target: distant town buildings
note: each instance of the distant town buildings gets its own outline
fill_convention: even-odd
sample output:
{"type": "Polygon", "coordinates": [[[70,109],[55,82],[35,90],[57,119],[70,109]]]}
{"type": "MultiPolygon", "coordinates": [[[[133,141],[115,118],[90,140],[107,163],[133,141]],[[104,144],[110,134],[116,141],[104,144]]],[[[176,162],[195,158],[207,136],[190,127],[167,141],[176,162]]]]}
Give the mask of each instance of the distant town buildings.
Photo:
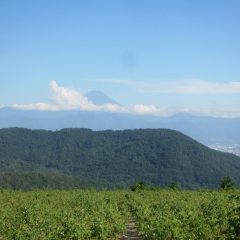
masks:
{"type": "Polygon", "coordinates": [[[216,150],[224,152],[232,153],[236,155],[240,156],[240,144],[221,144],[215,143],[217,144],[209,144],[208,147],[209,147],[216,150]]]}

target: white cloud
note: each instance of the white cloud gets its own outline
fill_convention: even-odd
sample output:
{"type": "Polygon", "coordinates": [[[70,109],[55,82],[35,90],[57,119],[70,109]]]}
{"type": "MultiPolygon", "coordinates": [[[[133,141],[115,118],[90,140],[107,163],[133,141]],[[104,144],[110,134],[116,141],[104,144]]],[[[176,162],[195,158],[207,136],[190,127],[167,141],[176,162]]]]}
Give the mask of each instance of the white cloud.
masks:
{"type": "Polygon", "coordinates": [[[56,111],[61,110],[58,105],[43,103],[34,103],[32,104],[13,104],[12,107],[17,109],[28,110],[32,110],[49,111],[56,111]]]}
{"type": "Polygon", "coordinates": [[[94,111],[117,112],[121,112],[138,114],[145,115],[159,115],[164,116],[168,114],[166,109],[161,108],[157,108],[157,107],[153,105],[149,105],[137,104],[132,107],[126,107],[115,104],[107,104],[97,105],[90,101],[86,96],[82,94],[78,91],[58,85],[56,81],[51,81],[50,86],[52,94],[53,104],[44,103],[22,104],[14,104],[13,107],[18,109],[29,110],[52,111],[66,110],[77,109],[85,111],[94,111]]]}
{"type": "Polygon", "coordinates": [[[134,87],[138,92],[151,93],[165,93],[188,94],[225,94],[240,93],[240,81],[222,82],[217,82],[198,80],[190,80],[166,81],[162,80],[156,81],[149,80],[145,81],[136,81],[134,80],[120,79],[103,78],[101,79],[90,80],[93,82],[111,84],[123,85],[128,86],[134,87]]]}
{"type": "Polygon", "coordinates": [[[96,111],[100,111],[115,112],[123,112],[127,113],[128,112],[129,114],[129,109],[123,106],[122,106],[115,104],[104,104],[102,105],[97,105],[96,111]]]}
{"type": "Polygon", "coordinates": [[[163,116],[167,115],[167,110],[163,108],[157,108],[156,106],[152,105],[145,105],[141,104],[137,104],[135,105],[134,105],[132,109],[133,113],[145,115],[159,115],[163,116]]]}
{"type": "Polygon", "coordinates": [[[166,93],[187,94],[225,94],[240,93],[240,81],[223,83],[219,83],[206,81],[194,80],[190,80],[188,81],[177,81],[163,82],[159,84],[150,83],[145,85],[145,84],[140,85],[139,89],[138,90],[139,92],[160,93],[166,93]]]}
{"type": "Polygon", "coordinates": [[[198,94],[223,94],[240,93],[240,82],[219,83],[214,82],[200,81],[187,81],[189,82],[184,82],[180,85],[178,85],[174,88],[173,89],[174,92],[179,93],[198,94]]]}
{"type": "Polygon", "coordinates": [[[56,81],[51,81],[50,86],[52,94],[53,103],[50,104],[46,103],[21,104],[14,104],[13,107],[18,109],[29,110],[53,111],[66,110],[77,109],[85,111],[97,111],[118,112],[126,112],[130,111],[126,108],[122,106],[115,104],[109,104],[97,105],[91,102],[86,96],[79,92],[75,90],[61,86],[58,85],[56,81]]]}
{"type": "Polygon", "coordinates": [[[88,100],[88,98],[79,92],[75,90],[71,89],[61,86],[58,85],[56,81],[51,81],[50,84],[51,90],[53,95],[53,99],[56,105],[60,107],[61,108],[71,109],[72,108],[78,108],[82,110],[93,110],[97,107],[92,102],[88,100]]]}
{"type": "Polygon", "coordinates": [[[198,108],[197,110],[195,109],[189,109],[189,112],[193,114],[193,115],[210,116],[215,117],[232,118],[239,118],[240,116],[240,106],[239,108],[235,107],[227,107],[223,108],[198,108]]]}

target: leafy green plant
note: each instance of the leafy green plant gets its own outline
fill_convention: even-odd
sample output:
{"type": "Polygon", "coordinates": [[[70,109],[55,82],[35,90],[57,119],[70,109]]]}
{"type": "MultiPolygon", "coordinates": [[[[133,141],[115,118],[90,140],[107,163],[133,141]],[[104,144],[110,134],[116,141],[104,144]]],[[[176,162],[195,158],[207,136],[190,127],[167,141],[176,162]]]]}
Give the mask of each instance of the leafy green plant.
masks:
{"type": "Polygon", "coordinates": [[[235,186],[233,179],[228,176],[227,176],[223,178],[222,179],[220,185],[221,189],[226,190],[228,190],[234,188],[234,184],[235,186]]]}

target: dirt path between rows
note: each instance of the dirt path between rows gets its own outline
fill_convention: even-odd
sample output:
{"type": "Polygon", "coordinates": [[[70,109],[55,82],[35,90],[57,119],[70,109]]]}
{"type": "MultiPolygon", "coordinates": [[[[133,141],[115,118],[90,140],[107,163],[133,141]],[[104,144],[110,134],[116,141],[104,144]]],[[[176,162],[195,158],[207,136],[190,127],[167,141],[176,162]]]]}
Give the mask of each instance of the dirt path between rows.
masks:
{"type": "Polygon", "coordinates": [[[133,217],[130,217],[128,222],[127,224],[127,228],[125,233],[121,236],[120,240],[143,240],[143,238],[139,236],[135,221],[133,217]]]}

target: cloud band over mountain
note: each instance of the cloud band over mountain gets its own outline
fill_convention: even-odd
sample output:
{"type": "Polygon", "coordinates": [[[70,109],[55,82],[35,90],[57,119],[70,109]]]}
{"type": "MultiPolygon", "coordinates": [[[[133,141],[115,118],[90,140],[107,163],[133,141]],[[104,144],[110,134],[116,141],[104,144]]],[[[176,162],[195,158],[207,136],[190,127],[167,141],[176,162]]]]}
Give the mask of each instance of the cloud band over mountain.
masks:
{"type": "MultiPolygon", "coordinates": [[[[206,115],[218,117],[240,117],[240,108],[236,107],[224,107],[220,109],[207,107],[195,109],[187,107],[167,107],[163,106],[147,105],[139,103],[132,106],[124,106],[117,104],[110,103],[100,104],[96,104],[93,102],[85,95],[79,91],[58,85],[57,81],[51,81],[50,86],[52,97],[52,103],[46,103],[43,102],[27,104],[13,104],[11,107],[18,109],[27,110],[52,111],[71,110],[77,109],[84,111],[99,111],[117,113],[127,113],[143,115],[169,116],[181,112],[192,113],[198,115],[206,115]]],[[[175,85],[172,83],[168,85],[163,84],[161,89],[155,85],[155,89],[151,88],[151,84],[144,87],[143,91],[167,92],[177,93],[200,94],[204,91],[209,94],[218,93],[236,93],[240,92],[240,82],[234,82],[226,84],[221,84],[199,81],[193,81],[192,83],[186,82],[182,85],[175,85]]],[[[116,84],[126,84],[124,81],[117,81],[116,84]]],[[[137,84],[133,80],[132,84],[137,84]]],[[[143,87],[140,83],[140,88],[143,87]]],[[[130,84],[128,80],[127,84],[130,84]]]]}
{"type": "Polygon", "coordinates": [[[50,81],[50,85],[53,101],[53,103],[44,103],[22,104],[14,104],[13,107],[18,109],[29,110],[53,111],[66,110],[71,110],[78,109],[84,111],[93,111],[116,112],[127,113],[144,114],[162,114],[161,110],[154,106],[150,105],[146,105],[138,104],[132,107],[127,107],[116,104],[110,104],[112,103],[97,105],[92,102],[83,94],[78,91],[58,85],[56,81],[50,81]]]}

